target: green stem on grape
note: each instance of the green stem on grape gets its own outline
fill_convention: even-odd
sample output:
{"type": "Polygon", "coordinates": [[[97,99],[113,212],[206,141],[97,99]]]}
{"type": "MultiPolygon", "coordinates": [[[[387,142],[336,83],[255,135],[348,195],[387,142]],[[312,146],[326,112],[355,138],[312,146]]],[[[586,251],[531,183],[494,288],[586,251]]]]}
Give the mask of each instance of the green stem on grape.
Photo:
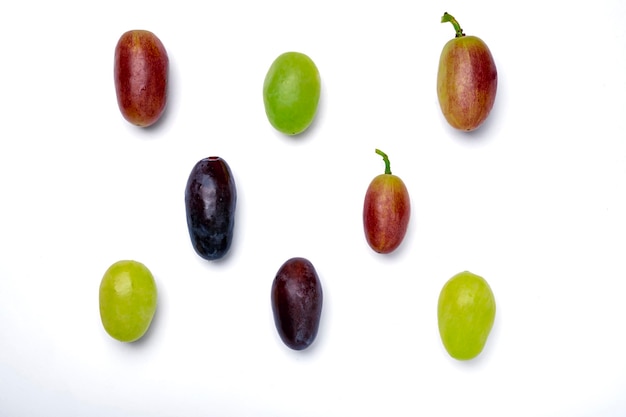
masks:
{"type": "Polygon", "coordinates": [[[383,160],[385,164],[385,174],[391,174],[390,166],[390,162],[388,156],[383,152],[378,149],[376,149],[375,152],[379,155],[383,157],[383,160]]]}
{"type": "Polygon", "coordinates": [[[453,26],[456,32],[455,38],[466,36],[465,35],[459,24],[453,16],[446,12],[445,11],[443,17],[442,15],[441,23],[450,22],[453,26]]]}

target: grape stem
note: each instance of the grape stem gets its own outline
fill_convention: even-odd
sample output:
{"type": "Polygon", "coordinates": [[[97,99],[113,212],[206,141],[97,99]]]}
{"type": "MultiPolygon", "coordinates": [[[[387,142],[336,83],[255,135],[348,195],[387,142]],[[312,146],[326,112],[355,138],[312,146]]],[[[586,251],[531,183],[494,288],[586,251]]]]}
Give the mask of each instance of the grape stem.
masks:
{"type": "Polygon", "coordinates": [[[383,157],[383,160],[385,164],[385,174],[391,174],[390,166],[390,162],[388,157],[385,153],[378,149],[376,149],[375,152],[379,155],[383,157]]]}
{"type": "Polygon", "coordinates": [[[462,29],[457,21],[453,16],[446,12],[444,12],[444,14],[441,19],[441,23],[450,22],[453,26],[456,32],[455,38],[456,37],[457,38],[465,36],[462,29]]]}

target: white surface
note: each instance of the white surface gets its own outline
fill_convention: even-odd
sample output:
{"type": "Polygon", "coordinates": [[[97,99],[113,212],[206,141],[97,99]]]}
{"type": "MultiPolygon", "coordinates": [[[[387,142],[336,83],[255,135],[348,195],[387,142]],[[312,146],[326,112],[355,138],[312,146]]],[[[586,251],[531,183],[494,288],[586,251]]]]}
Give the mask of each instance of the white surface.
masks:
{"type": "Polygon", "coordinates": [[[274,416],[626,416],[626,257],[626,54],[625,3],[620,1],[530,1],[514,4],[491,1],[418,2],[276,1],[140,1],[110,1],[94,6],[92,2],[10,2],[0,14],[1,63],[0,70],[0,416],[22,416],[274,416]],[[498,99],[487,123],[473,135],[461,134],[448,127],[440,113],[434,88],[440,49],[455,34],[451,25],[438,23],[445,10],[457,17],[466,33],[480,36],[491,48],[499,71],[498,99]],[[124,122],[117,107],[112,76],[114,47],[122,32],[136,27],[154,31],[166,45],[171,63],[170,98],[165,118],[155,129],[141,130],[124,122]],[[239,194],[235,241],[227,260],[212,264],[197,258],[188,240],[183,200],[184,184],[195,161],[210,155],[224,156],[234,171],[239,194]],[[451,359],[441,345],[436,322],[436,299],[447,278],[465,269],[486,277],[495,293],[498,308],[495,325],[483,355],[467,364],[451,359]],[[151,329],[142,341],[127,346],[113,340],[103,331],[98,310],[98,285],[109,264],[128,257],[145,263],[156,276],[161,303],[151,329]],[[274,58],[289,49],[307,53],[318,65],[324,86],[316,124],[301,138],[284,138],[265,119],[261,93],[264,76],[274,58]],[[325,295],[320,335],[308,352],[289,351],[276,335],[269,299],[271,282],[280,265],[291,256],[307,256],[318,270],[325,295]],[[378,256],[367,247],[361,225],[362,202],[368,182],[385,168],[376,147],[390,155],[392,171],[407,183],[413,203],[410,230],[400,250],[392,256],[378,256]]]}

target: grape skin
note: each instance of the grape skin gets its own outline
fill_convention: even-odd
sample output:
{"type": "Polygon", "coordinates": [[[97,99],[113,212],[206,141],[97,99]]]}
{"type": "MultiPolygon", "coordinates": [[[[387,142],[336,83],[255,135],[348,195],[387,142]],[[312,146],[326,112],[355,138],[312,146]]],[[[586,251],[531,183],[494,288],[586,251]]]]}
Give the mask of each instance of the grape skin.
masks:
{"type": "Polygon", "coordinates": [[[441,338],[445,348],[452,357],[459,360],[467,360],[472,359],[480,354],[484,347],[495,320],[496,307],[494,295],[489,285],[485,279],[468,271],[464,271],[450,278],[441,291],[438,302],[438,325],[441,338]]]}

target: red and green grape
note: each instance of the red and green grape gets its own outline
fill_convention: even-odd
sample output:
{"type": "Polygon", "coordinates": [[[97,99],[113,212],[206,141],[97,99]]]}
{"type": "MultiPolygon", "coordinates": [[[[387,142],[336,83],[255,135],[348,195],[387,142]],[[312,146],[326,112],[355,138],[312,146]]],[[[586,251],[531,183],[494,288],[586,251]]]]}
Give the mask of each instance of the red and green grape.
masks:
{"type": "Polygon", "coordinates": [[[377,176],[371,181],[365,195],[363,210],[363,222],[366,240],[370,247],[376,252],[384,254],[390,253],[397,249],[402,242],[407,232],[411,211],[409,193],[401,178],[391,173],[388,156],[376,148],[376,153],[382,156],[385,163],[385,173],[377,176]]]}

